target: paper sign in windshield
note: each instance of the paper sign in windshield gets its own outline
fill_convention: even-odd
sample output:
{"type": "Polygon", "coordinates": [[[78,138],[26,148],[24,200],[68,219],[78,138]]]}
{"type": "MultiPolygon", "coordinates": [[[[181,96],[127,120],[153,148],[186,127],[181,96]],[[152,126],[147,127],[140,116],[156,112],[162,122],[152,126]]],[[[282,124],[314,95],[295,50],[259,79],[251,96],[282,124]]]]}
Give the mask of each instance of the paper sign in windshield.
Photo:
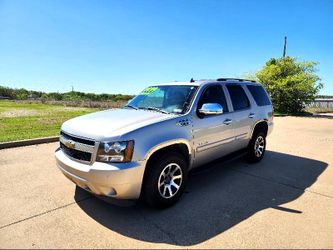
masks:
{"type": "Polygon", "coordinates": [[[156,91],[157,90],[159,89],[156,87],[149,87],[145,89],[141,92],[141,95],[148,95],[156,91]]]}

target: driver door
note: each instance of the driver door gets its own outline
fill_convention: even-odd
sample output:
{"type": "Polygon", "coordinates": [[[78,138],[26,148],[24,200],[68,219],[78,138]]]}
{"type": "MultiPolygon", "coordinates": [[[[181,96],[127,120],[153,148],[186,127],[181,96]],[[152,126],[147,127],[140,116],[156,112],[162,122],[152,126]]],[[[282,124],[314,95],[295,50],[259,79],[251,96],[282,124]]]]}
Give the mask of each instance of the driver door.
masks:
{"type": "Polygon", "coordinates": [[[230,114],[224,91],[221,85],[217,84],[206,86],[203,91],[197,104],[196,111],[193,118],[193,138],[195,153],[195,165],[194,167],[205,163],[221,157],[233,151],[234,134],[233,123],[233,116],[231,112],[230,114]],[[219,103],[223,108],[223,114],[215,115],[204,115],[200,114],[199,110],[204,103],[219,103]]]}

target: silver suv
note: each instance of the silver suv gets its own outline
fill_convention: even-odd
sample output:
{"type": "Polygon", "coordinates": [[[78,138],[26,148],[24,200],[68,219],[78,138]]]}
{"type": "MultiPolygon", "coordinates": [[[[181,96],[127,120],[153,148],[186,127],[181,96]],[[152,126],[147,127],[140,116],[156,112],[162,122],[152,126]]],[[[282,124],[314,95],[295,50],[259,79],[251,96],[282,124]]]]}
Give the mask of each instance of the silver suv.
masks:
{"type": "Polygon", "coordinates": [[[273,107],[268,95],[262,85],[256,82],[247,80],[222,78],[215,80],[207,80],[184,82],[176,82],[154,85],[145,89],[122,108],[102,111],[82,116],[67,121],[61,126],[60,141],[60,146],[55,153],[57,165],[64,175],[80,187],[96,195],[128,200],[142,198],[151,206],[163,208],[174,204],[181,196],[184,191],[189,171],[201,165],[241,149],[247,149],[247,157],[250,162],[258,162],[264,157],[266,143],[266,136],[272,131],[273,123],[273,107]]]}

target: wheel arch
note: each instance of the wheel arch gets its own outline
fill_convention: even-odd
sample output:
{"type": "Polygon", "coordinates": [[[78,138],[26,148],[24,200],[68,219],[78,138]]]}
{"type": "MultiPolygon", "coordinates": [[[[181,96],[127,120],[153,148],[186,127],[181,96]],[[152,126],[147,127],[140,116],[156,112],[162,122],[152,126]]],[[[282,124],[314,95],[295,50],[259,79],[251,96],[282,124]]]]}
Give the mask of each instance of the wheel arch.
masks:
{"type": "Polygon", "coordinates": [[[256,131],[260,129],[261,129],[265,132],[265,136],[267,136],[268,130],[268,121],[266,120],[261,120],[257,121],[254,125],[251,133],[251,137],[249,138],[253,138],[252,137],[255,132],[256,131]]]}
{"type": "MultiPolygon", "coordinates": [[[[146,175],[152,163],[156,159],[157,159],[159,155],[164,154],[168,152],[175,152],[179,153],[184,156],[184,157],[188,164],[188,169],[189,169],[192,163],[192,148],[187,140],[183,139],[176,139],[178,140],[173,140],[162,143],[155,146],[150,150],[147,153],[145,157],[146,161],[146,166],[144,171],[142,183],[142,188],[144,185],[144,183],[146,179],[146,175]]],[[[141,193],[142,195],[142,191],[141,189],[141,193]]]]}
{"type": "Polygon", "coordinates": [[[154,155],[167,152],[167,151],[171,152],[178,152],[182,154],[188,162],[189,166],[191,164],[192,158],[192,148],[190,144],[187,140],[183,139],[175,139],[177,140],[172,140],[161,143],[155,146],[148,151],[145,156],[145,159],[147,163],[151,160],[154,155]]]}

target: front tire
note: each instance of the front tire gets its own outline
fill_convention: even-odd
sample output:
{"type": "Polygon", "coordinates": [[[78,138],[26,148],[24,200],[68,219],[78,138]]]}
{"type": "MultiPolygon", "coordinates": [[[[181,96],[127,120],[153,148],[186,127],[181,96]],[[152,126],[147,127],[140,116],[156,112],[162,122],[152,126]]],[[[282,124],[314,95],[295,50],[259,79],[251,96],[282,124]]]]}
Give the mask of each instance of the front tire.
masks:
{"type": "Polygon", "coordinates": [[[187,180],[187,164],[185,158],[181,154],[174,152],[170,152],[172,153],[167,153],[157,158],[157,157],[151,162],[150,162],[148,167],[143,185],[143,197],[145,202],[149,205],[156,208],[165,208],[171,206],[177,202],[183,193],[184,191],[187,180]]]}
{"type": "Polygon", "coordinates": [[[262,160],[264,156],[266,147],[266,135],[263,131],[259,130],[257,131],[255,131],[250,142],[248,146],[247,153],[247,158],[250,163],[254,163],[258,162],[262,160]]]}

